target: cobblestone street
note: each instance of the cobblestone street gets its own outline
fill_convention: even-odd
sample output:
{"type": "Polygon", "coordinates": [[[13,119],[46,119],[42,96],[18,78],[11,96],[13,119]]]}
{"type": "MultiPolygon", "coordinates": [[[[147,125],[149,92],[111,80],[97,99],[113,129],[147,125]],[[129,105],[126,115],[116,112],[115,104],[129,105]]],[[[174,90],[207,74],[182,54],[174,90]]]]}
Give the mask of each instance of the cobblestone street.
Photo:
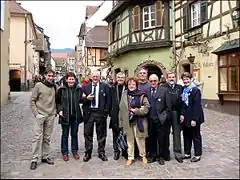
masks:
{"type": "Polygon", "coordinates": [[[30,93],[22,92],[11,94],[11,103],[1,109],[1,178],[106,178],[142,178],[140,179],[162,178],[239,178],[239,117],[220,113],[208,110],[205,110],[205,122],[202,126],[203,144],[203,152],[202,161],[193,164],[189,160],[185,160],[181,165],[174,159],[171,145],[171,161],[162,166],[157,163],[142,165],[139,161],[127,168],[123,158],[118,161],[113,161],[112,140],[112,132],[108,131],[106,151],[109,160],[106,162],[101,161],[97,156],[96,139],[94,141],[94,147],[93,158],[85,164],[82,160],[84,153],[83,127],[82,123],[79,132],[79,141],[81,158],[78,162],[70,156],[70,162],[63,162],[60,151],[60,143],[61,129],[56,120],[55,126],[52,138],[53,155],[55,158],[55,165],[40,164],[35,171],[30,170],[31,149],[33,133],[32,126],[33,116],[29,107],[29,99],[30,93]]]}

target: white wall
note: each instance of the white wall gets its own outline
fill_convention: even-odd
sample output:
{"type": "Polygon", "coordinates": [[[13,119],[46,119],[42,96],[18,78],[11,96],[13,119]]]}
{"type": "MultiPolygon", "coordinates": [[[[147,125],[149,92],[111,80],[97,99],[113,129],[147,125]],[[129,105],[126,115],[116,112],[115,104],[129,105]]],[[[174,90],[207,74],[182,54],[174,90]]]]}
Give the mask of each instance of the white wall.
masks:
{"type": "Polygon", "coordinates": [[[55,61],[51,56],[51,62],[50,60],[51,66],[53,71],[55,71],[56,65],[55,61]]]}
{"type": "Polygon", "coordinates": [[[96,11],[94,15],[89,18],[86,22],[87,27],[88,27],[92,28],[97,25],[102,25],[106,26],[109,24],[106,22],[102,20],[109,14],[112,9],[112,1],[104,1],[102,5],[97,11],[97,13],[96,11]]]}

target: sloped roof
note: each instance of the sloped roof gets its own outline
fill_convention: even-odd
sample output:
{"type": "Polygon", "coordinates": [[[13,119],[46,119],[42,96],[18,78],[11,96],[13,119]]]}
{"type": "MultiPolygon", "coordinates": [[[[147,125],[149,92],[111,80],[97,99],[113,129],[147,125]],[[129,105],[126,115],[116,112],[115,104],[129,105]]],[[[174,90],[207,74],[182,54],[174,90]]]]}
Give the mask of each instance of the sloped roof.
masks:
{"type": "Polygon", "coordinates": [[[86,45],[84,46],[89,47],[93,47],[104,48],[108,48],[108,27],[106,26],[96,26],[94,27],[90,30],[88,32],[86,36],[86,45]]]}
{"type": "Polygon", "coordinates": [[[55,65],[58,66],[62,66],[65,62],[64,58],[58,57],[59,58],[55,58],[57,57],[53,58],[55,62],[55,65]]]}
{"type": "Polygon", "coordinates": [[[219,54],[227,52],[233,52],[237,51],[236,52],[238,51],[239,53],[240,49],[239,41],[240,43],[239,39],[236,39],[232,40],[223,44],[218,48],[211,53],[218,54],[219,54]]]}
{"type": "Polygon", "coordinates": [[[20,3],[18,3],[15,1],[9,1],[9,9],[10,13],[14,13],[25,14],[30,14],[30,12],[26,10],[22,7],[21,7],[20,3]]]}
{"type": "Polygon", "coordinates": [[[69,57],[73,57],[76,58],[76,52],[74,51],[70,52],[68,55],[69,57]]]}
{"type": "Polygon", "coordinates": [[[97,11],[99,7],[97,6],[88,6],[90,5],[86,6],[86,11],[85,18],[89,18],[91,16],[97,11]]]}

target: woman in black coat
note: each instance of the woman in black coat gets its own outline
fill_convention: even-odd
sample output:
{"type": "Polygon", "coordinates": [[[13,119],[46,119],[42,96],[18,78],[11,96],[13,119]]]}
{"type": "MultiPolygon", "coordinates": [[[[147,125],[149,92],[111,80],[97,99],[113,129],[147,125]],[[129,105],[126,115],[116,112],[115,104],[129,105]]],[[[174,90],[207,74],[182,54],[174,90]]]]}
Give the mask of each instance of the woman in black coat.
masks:
{"type": "Polygon", "coordinates": [[[81,97],[82,97],[82,90],[78,84],[76,82],[74,73],[70,72],[66,74],[65,79],[62,86],[58,88],[56,102],[57,100],[57,109],[59,116],[59,123],[60,123],[62,127],[61,148],[61,152],[63,156],[63,161],[68,161],[69,159],[68,142],[69,132],[71,132],[71,148],[74,159],[78,160],[80,156],[79,157],[78,150],[79,150],[78,145],[78,130],[79,124],[84,121],[83,120],[82,112],[79,105],[81,97]]]}
{"type": "Polygon", "coordinates": [[[200,127],[201,125],[204,121],[204,116],[203,109],[201,103],[201,93],[199,89],[192,83],[191,78],[192,80],[192,76],[190,73],[186,72],[181,77],[183,81],[184,87],[183,93],[182,96],[182,114],[180,117],[180,122],[183,123],[184,148],[185,155],[184,155],[183,159],[191,159],[191,162],[195,162],[200,161],[202,153],[202,139],[200,131],[200,127]],[[194,145],[194,157],[191,157],[191,153],[192,141],[194,145]]]}

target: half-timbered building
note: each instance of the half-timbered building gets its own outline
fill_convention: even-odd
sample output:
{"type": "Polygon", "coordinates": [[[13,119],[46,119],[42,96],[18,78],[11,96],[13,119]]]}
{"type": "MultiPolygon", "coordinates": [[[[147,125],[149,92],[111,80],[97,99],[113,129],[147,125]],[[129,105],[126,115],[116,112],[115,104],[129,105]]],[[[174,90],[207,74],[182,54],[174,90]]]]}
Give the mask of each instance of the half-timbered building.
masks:
{"type": "Polygon", "coordinates": [[[173,14],[170,1],[154,0],[143,0],[141,1],[131,0],[125,1],[113,1],[113,10],[104,18],[108,23],[109,28],[108,49],[110,58],[113,62],[114,66],[114,75],[119,71],[123,71],[128,75],[133,77],[140,67],[148,68],[149,74],[155,73],[159,76],[166,73],[172,66],[171,48],[172,44],[171,42],[172,32],[171,14],[173,14]]]}
{"type": "Polygon", "coordinates": [[[202,97],[204,100],[205,107],[211,107],[220,111],[229,112],[239,115],[239,96],[240,86],[239,82],[240,78],[239,60],[240,56],[239,49],[239,0],[209,0],[201,1],[197,0],[185,1],[175,0],[174,5],[175,26],[174,30],[175,35],[173,47],[174,47],[174,64],[179,75],[183,72],[186,71],[193,73],[194,77],[201,83],[202,97]]]}

